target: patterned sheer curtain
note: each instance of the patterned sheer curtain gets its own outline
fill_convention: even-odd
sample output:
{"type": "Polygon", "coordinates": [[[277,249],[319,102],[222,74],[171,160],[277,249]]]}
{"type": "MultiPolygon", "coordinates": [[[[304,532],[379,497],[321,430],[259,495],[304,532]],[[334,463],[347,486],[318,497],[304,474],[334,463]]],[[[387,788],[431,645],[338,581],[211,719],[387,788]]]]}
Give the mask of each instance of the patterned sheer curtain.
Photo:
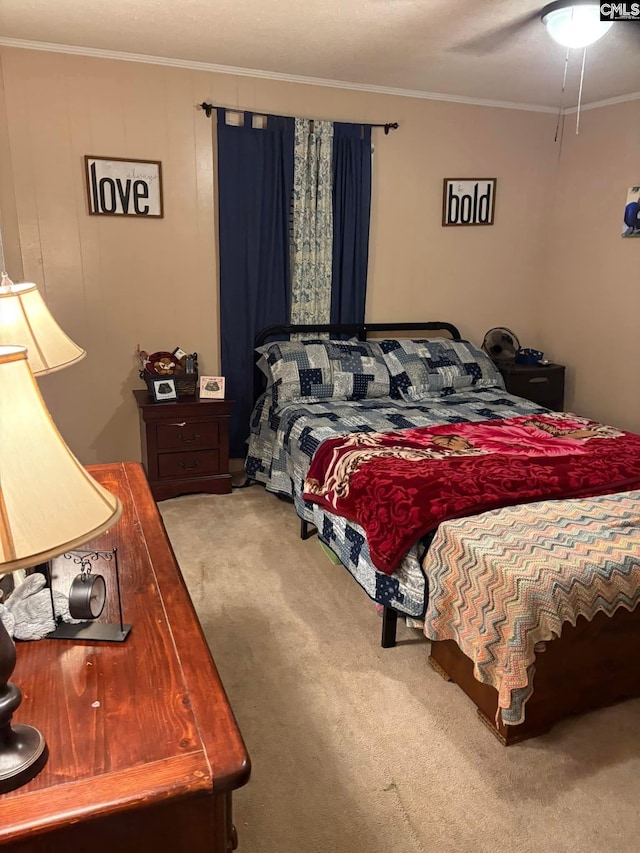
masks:
{"type": "Polygon", "coordinates": [[[333,123],[329,121],[311,121],[304,119],[295,119],[294,171],[291,240],[291,298],[290,319],[292,324],[326,323],[330,322],[333,255],[333,173],[332,169],[333,149],[333,123]]]}

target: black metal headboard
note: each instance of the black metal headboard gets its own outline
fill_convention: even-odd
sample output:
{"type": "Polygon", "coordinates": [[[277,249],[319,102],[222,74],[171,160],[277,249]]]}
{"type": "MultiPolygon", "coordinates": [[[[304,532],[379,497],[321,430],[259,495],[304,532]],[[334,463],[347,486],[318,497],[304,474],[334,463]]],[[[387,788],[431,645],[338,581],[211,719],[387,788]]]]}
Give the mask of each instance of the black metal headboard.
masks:
{"type": "MultiPolygon", "coordinates": [[[[461,336],[457,327],[450,323],[430,321],[424,322],[342,324],[299,325],[283,324],[273,325],[263,328],[257,335],[254,342],[254,347],[259,347],[271,340],[287,340],[291,334],[314,334],[327,333],[338,338],[354,337],[363,341],[376,333],[399,332],[409,333],[429,331],[433,332],[448,333],[453,340],[460,340],[461,336]]],[[[266,380],[261,371],[255,365],[254,370],[254,401],[258,399],[264,388],[266,380]]]]}

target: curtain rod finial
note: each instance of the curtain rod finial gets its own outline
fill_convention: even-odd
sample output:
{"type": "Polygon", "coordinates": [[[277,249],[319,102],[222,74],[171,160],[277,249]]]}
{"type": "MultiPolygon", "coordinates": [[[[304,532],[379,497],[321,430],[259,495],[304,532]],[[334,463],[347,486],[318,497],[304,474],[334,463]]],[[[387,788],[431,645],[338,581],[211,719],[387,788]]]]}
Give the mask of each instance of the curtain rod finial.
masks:
{"type": "Polygon", "coordinates": [[[209,118],[211,117],[213,109],[213,104],[205,102],[195,105],[199,108],[205,111],[206,116],[209,118]]]}

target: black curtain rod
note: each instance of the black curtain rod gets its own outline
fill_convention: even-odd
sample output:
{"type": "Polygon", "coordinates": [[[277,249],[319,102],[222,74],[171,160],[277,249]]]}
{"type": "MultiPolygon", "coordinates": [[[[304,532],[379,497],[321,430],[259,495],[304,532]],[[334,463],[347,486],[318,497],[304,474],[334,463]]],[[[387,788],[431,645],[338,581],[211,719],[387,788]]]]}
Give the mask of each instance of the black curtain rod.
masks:
{"type": "MultiPolygon", "coordinates": [[[[376,128],[384,128],[385,135],[389,134],[389,130],[393,130],[398,129],[400,123],[396,122],[380,124],[371,124],[367,122],[351,122],[354,124],[361,124],[376,128]]],[[[213,111],[216,107],[215,105],[207,102],[203,102],[197,105],[197,107],[203,110],[208,118],[210,118],[213,111]]],[[[230,107],[223,108],[231,112],[243,112],[247,111],[240,108],[230,107]]],[[[261,115],[266,114],[253,110],[249,110],[257,115],[261,115]]]]}

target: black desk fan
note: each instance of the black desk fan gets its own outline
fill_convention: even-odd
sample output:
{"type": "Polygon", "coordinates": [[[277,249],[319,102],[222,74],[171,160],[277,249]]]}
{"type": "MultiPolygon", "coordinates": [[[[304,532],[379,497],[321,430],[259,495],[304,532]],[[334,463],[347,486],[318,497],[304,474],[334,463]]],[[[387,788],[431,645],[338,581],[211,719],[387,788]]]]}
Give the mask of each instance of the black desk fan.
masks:
{"type": "Polygon", "coordinates": [[[519,341],[515,333],[505,327],[495,327],[486,332],[483,342],[482,348],[497,366],[506,366],[515,363],[517,354],[520,348],[519,341]]]}

